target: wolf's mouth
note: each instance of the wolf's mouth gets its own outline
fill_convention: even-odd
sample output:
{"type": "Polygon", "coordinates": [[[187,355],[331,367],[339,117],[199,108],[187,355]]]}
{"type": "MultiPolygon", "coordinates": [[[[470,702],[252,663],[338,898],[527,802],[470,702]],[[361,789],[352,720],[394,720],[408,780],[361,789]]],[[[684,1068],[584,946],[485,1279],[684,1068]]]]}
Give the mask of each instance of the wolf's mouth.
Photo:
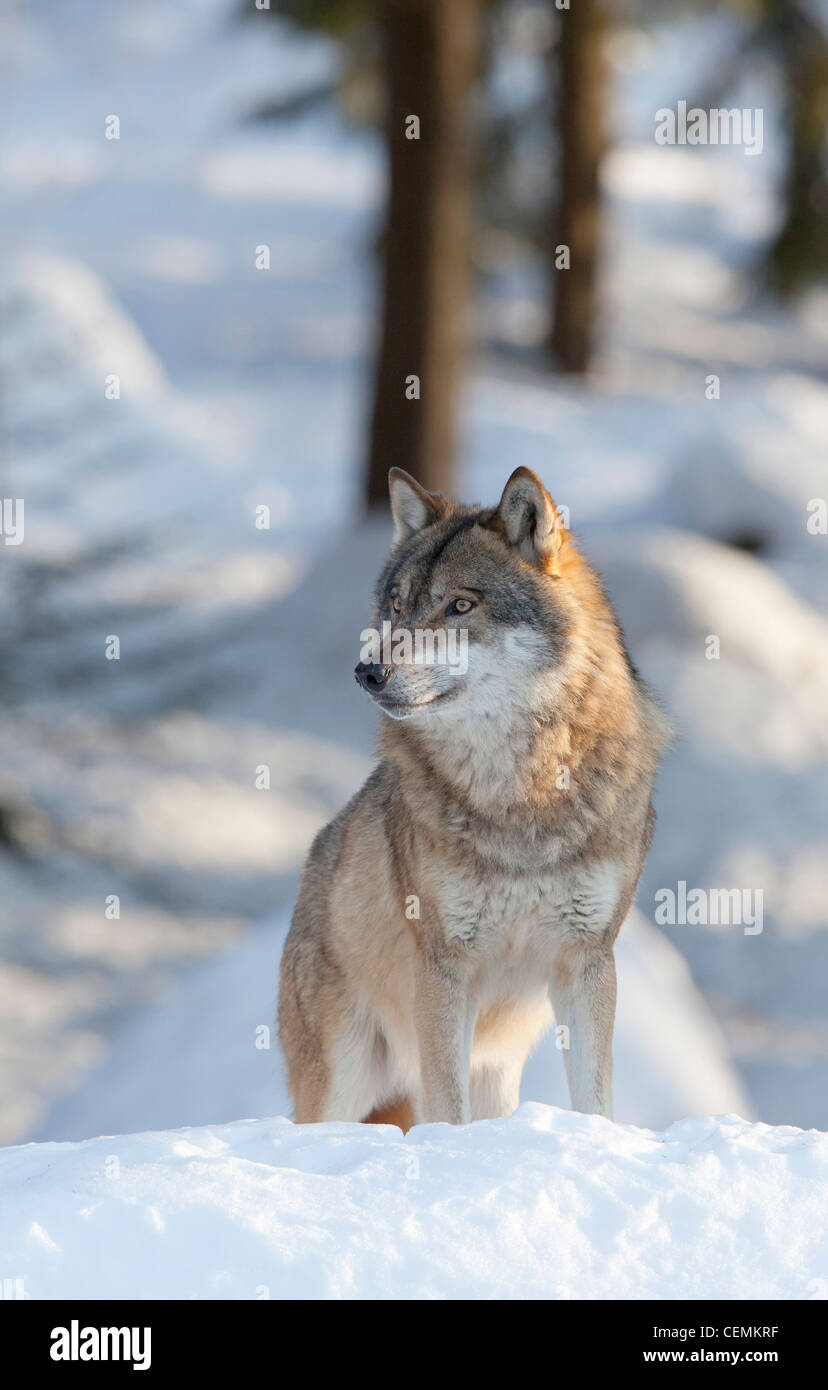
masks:
{"type": "Polygon", "coordinates": [[[403,719],[409,716],[432,709],[436,705],[445,703],[455,698],[460,689],[436,693],[423,700],[415,702],[403,701],[394,701],[380,694],[371,697],[375,703],[383,712],[396,719],[403,719]]]}

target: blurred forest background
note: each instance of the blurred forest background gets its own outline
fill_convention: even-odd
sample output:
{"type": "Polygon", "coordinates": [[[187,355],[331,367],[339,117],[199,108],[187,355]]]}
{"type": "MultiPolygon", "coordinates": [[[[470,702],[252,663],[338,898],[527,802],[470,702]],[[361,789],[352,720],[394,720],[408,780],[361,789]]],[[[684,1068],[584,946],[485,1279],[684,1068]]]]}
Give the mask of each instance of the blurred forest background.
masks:
{"type": "MultiPolygon", "coordinates": [[[[617,1118],[659,1126],[685,1113],[735,1108],[770,1122],[828,1127],[828,582],[828,165],[828,6],[816,0],[603,0],[145,0],[140,6],[92,0],[1,6],[3,269],[0,273],[0,498],[25,500],[24,543],[0,536],[0,1143],[283,1113],[287,1103],[272,1034],[279,950],[306,847],[370,769],[374,719],[351,679],[372,582],[387,544],[386,474],[394,463],[444,492],[492,503],[519,462],[539,472],[607,580],[637,660],[680,730],[658,788],[659,827],[623,947],[617,1118]],[[654,893],[680,883],[764,893],[764,927],[654,925],[654,893]],[[762,113],[762,146],[656,143],[657,112],[680,104],[762,113]]],[[[559,1062],[539,1057],[526,1095],[565,1103],[559,1062]]]]}

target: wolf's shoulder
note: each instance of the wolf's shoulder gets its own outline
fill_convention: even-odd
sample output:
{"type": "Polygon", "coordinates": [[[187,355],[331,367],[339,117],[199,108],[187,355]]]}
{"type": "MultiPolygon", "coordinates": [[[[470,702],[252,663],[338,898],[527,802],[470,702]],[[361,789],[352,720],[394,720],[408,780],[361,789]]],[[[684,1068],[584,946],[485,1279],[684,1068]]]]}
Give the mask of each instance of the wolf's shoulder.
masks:
{"type": "Polygon", "coordinates": [[[364,812],[383,814],[388,808],[397,783],[399,774],[392,764],[383,759],[377,764],[361,787],[346,804],[316,835],[311,845],[307,863],[316,867],[323,866],[334,870],[341,854],[347,831],[354,818],[364,812]]]}

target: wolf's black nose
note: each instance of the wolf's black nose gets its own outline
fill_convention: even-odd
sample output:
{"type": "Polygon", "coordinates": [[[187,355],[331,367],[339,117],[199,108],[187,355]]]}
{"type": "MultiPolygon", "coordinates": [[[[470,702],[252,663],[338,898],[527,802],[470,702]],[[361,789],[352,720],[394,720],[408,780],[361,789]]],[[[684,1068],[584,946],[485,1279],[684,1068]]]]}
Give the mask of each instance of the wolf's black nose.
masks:
{"type": "Polygon", "coordinates": [[[386,686],[390,679],[393,672],[393,666],[374,663],[366,663],[360,662],[355,669],[355,676],[358,683],[369,693],[377,692],[386,686]]]}

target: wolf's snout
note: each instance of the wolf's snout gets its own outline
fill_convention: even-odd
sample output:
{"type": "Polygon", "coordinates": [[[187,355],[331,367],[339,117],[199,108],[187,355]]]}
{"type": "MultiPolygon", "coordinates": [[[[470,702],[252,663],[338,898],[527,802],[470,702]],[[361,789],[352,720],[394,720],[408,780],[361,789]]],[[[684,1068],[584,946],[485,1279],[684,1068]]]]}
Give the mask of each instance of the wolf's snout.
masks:
{"type": "Polygon", "coordinates": [[[359,662],[355,669],[355,676],[358,683],[370,694],[377,693],[387,685],[393,673],[392,665],[359,662]]]}

